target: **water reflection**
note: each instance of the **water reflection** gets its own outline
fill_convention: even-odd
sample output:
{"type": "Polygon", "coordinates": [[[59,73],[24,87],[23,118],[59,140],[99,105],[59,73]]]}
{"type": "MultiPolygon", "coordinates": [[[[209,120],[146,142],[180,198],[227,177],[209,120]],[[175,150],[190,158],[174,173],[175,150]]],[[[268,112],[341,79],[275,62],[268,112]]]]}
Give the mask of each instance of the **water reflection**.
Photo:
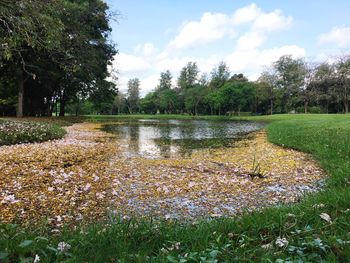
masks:
{"type": "Polygon", "coordinates": [[[120,142],[124,142],[128,148],[126,154],[129,156],[142,156],[148,158],[168,158],[177,157],[178,155],[187,156],[191,154],[193,150],[200,148],[227,147],[231,145],[233,139],[238,139],[248,133],[262,128],[264,124],[253,122],[202,121],[198,120],[191,121],[185,120],[135,120],[133,121],[112,123],[103,126],[104,130],[115,134],[120,142]]]}

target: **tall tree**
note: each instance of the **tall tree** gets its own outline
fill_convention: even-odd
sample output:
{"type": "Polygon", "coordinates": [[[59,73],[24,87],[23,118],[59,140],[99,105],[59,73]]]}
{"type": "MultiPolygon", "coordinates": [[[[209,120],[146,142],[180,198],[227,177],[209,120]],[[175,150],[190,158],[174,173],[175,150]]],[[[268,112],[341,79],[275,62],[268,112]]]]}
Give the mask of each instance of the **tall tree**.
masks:
{"type": "Polygon", "coordinates": [[[279,58],[273,65],[275,70],[276,70],[277,82],[278,87],[283,91],[282,106],[282,110],[285,112],[292,109],[295,109],[299,99],[299,95],[300,91],[305,84],[305,77],[307,73],[306,65],[303,59],[295,59],[290,55],[286,55],[279,58]]]}
{"type": "Polygon", "coordinates": [[[53,1],[49,5],[45,1],[35,0],[29,1],[21,0],[11,1],[7,0],[2,0],[0,5],[0,68],[7,64],[11,64],[17,80],[18,97],[17,110],[17,117],[23,117],[23,105],[25,93],[25,84],[29,77],[36,78],[34,70],[37,66],[32,64],[30,58],[34,56],[30,55],[37,52],[50,52],[59,48],[62,37],[63,24],[59,17],[57,10],[60,10],[59,5],[59,1],[53,1]]]}
{"type": "Polygon", "coordinates": [[[334,88],[337,95],[342,104],[344,111],[344,113],[349,113],[349,109],[350,87],[350,55],[346,55],[339,57],[335,65],[336,70],[334,72],[334,77],[336,81],[334,88]]]}
{"type": "Polygon", "coordinates": [[[137,105],[140,98],[139,96],[140,90],[140,82],[138,78],[134,78],[129,80],[127,86],[128,86],[127,97],[127,104],[129,111],[130,114],[135,113],[133,112],[137,109],[137,105]]]}
{"type": "Polygon", "coordinates": [[[217,89],[223,86],[230,76],[230,72],[229,68],[226,64],[225,62],[220,62],[218,66],[213,69],[211,73],[210,87],[214,89],[217,89]]]}
{"type": "Polygon", "coordinates": [[[168,70],[166,71],[161,73],[160,76],[159,83],[157,87],[157,91],[162,91],[171,89],[172,85],[172,75],[170,71],[168,70]]]}
{"type": "Polygon", "coordinates": [[[265,97],[268,102],[269,106],[269,114],[272,115],[274,110],[274,101],[276,96],[275,92],[276,82],[277,81],[275,73],[272,71],[265,70],[261,75],[258,80],[259,85],[258,86],[260,93],[263,97],[265,97]]]}
{"type": "Polygon", "coordinates": [[[181,89],[187,89],[193,87],[196,83],[198,79],[199,70],[196,62],[188,62],[188,63],[185,67],[184,66],[180,72],[180,74],[178,80],[178,87],[181,89]]]}

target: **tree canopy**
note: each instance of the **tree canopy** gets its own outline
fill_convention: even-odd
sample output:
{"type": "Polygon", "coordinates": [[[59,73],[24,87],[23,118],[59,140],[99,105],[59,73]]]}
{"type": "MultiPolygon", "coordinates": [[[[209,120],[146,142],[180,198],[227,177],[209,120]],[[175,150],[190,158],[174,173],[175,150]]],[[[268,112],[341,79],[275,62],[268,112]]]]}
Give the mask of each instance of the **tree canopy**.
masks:
{"type": "Polygon", "coordinates": [[[109,41],[108,37],[111,31],[109,24],[111,17],[106,3],[101,0],[63,0],[41,1],[36,0],[28,1],[23,0],[13,1],[1,0],[0,5],[0,70],[1,74],[0,85],[0,95],[6,93],[6,103],[0,103],[0,110],[2,114],[10,114],[16,111],[17,116],[30,115],[40,116],[45,115],[52,115],[55,107],[59,107],[60,115],[64,115],[67,103],[95,94],[96,90],[106,85],[100,85],[108,75],[107,67],[116,53],[114,44],[109,41]],[[13,97],[17,97],[16,104],[13,97]],[[11,90],[4,91],[10,87],[11,90]]]}

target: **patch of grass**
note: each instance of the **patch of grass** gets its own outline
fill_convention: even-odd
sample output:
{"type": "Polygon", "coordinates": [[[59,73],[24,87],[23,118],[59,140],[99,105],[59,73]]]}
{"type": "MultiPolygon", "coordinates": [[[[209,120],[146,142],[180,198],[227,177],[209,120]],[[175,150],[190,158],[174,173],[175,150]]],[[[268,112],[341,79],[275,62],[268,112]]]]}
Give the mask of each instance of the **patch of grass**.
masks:
{"type": "Polygon", "coordinates": [[[22,121],[2,120],[0,123],[0,145],[8,145],[25,143],[40,142],[62,138],[65,134],[65,130],[60,127],[56,125],[45,123],[34,122],[22,121]]]}
{"type": "Polygon", "coordinates": [[[163,221],[111,218],[107,221],[79,227],[74,230],[68,228],[59,235],[53,237],[45,227],[34,229],[11,225],[0,225],[0,261],[9,262],[18,262],[21,258],[32,260],[37,253],[41,258],[41,262],[210,262],[349,262],[350,255],[350,115],[275,115],[266,117],[245,117],[246,120],[271,121],[267,128],[269,141],[277,144],[311,153],[330,175],[322,192],[307,197],[298,204],[288,205],[256,211],[231,219],[220,219],[190,223],[182,223],[174,221],[163,221]],[[72,245],[68,251],[58,251],[57,246],[61,240],[72,245]],[[320,217],[323,212],[331,217],[328,221],[320,217]]]}

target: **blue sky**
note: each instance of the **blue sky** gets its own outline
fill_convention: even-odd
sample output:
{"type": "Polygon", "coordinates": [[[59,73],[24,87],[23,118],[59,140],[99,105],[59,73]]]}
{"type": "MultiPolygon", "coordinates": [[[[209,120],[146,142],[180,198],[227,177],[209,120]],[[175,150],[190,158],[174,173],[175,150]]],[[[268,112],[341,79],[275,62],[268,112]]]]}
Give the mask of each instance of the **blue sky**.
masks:
{"type": "Polygon", "coordinates": [[[202,73],[210,73],[211,69],[221,61],[226,62],[233,73],[243,73],[254,81],[262,70],[267,67],[281,55],[290,54],[296,57],[304,57],[308,60],[324,60],[331,56],[350,51],[350,1],[272,1],[268,1],[190,0],[107,0],[112,10],[117,11],[121,14],[118,23],[112,23],[112,40],[118,44],[119,54],[115,57],[114,68],[118,70],[118,85],[121,90],[125,90],[127,79],[138,77],[141,81],[141,90],[143,95],[156,87],[160,72],[170,69],[174,76],[174,83],[180,69],[189,61],[196,61],[202,73]]]}

